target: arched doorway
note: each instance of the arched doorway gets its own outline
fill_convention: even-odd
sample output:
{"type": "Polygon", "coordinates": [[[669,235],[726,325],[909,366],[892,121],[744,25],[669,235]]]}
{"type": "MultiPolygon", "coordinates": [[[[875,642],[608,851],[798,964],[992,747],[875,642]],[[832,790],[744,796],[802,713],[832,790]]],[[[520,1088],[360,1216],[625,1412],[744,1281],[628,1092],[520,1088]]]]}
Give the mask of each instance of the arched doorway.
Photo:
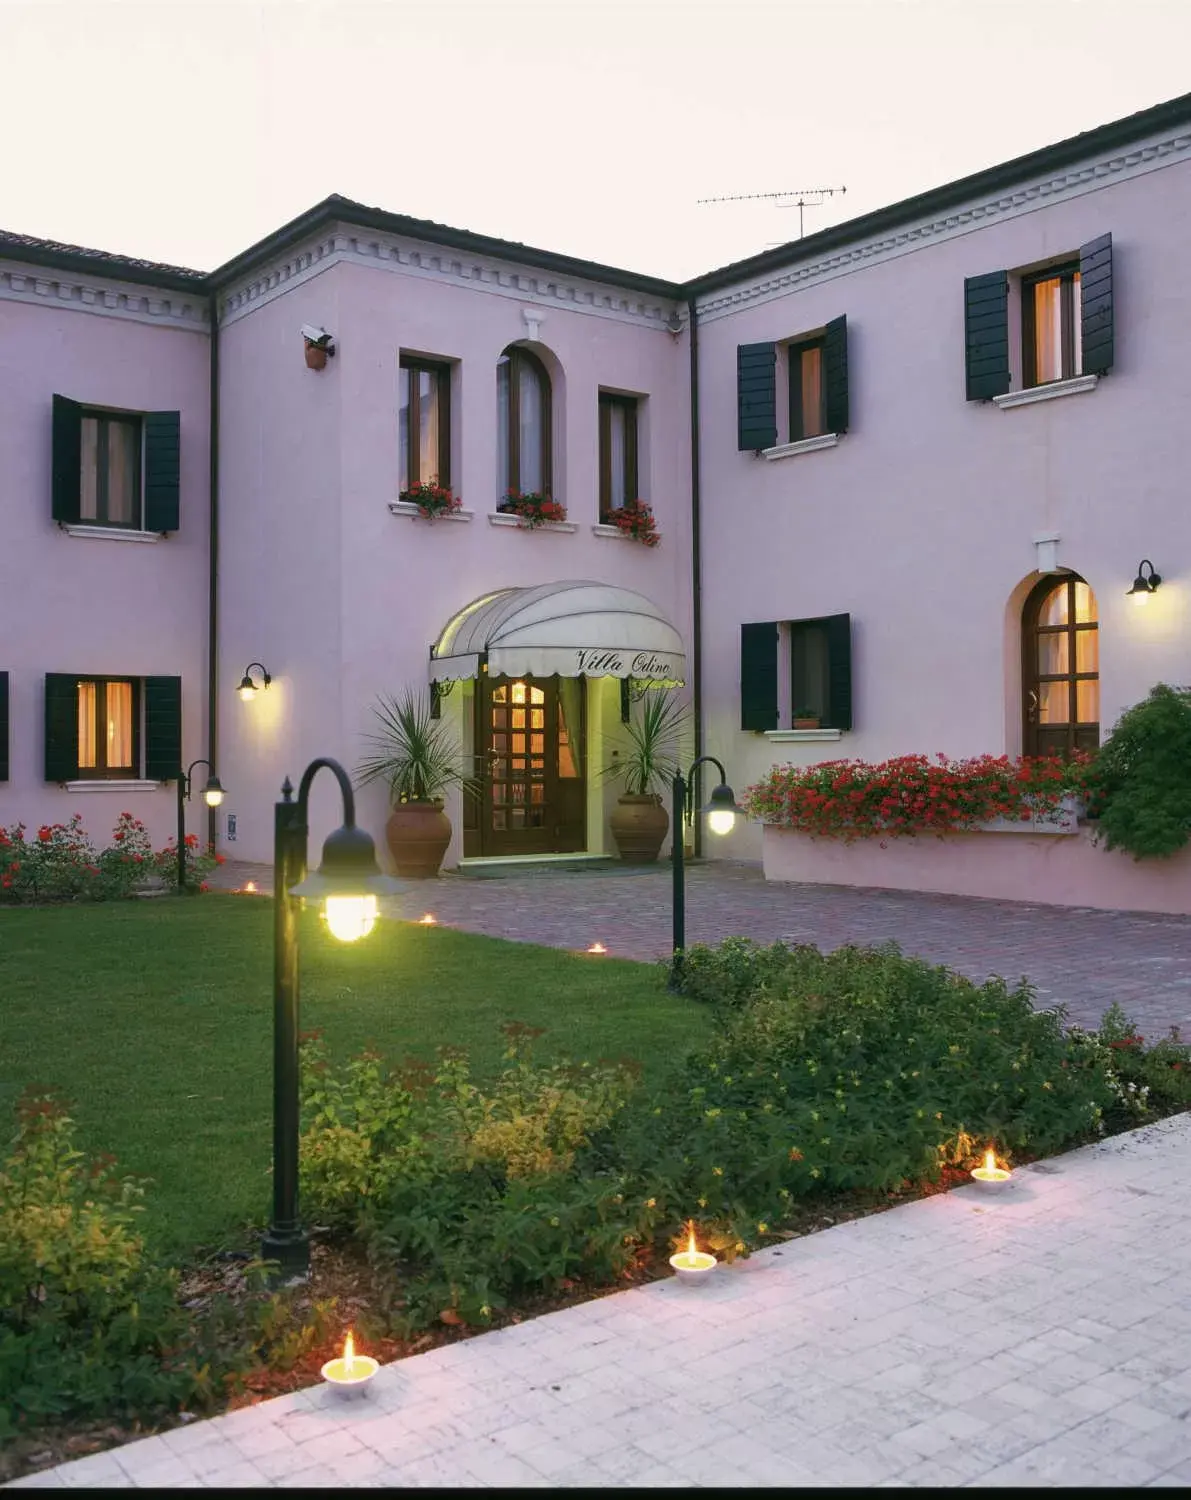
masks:
{"type": "Polygon", "coordinates": [[[1027,596],[1022,617],[1023,673],[1023,753],[1031,756],[1070,755],[1077,750],[1095,750],[1099,744],[1100,699],[1099,695],[1098,611],[1094,594],[1087,582],[1075,574],[1044,577],[1027,596]]]}

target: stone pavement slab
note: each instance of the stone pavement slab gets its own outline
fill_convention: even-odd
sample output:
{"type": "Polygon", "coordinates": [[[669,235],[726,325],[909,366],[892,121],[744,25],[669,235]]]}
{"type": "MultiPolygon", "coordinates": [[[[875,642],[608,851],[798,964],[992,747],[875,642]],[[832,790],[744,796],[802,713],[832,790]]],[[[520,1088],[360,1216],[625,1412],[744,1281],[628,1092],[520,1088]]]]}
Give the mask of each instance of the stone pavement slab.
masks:
{"type": "Polygon", "coordinates": [[[694,1287],[671,1279],[613,1295],[389,1365],[380,1371],[366,1401],[346,1402],[317,1387],[85,1458],[15,1482],[11,1487],[357,1487],[1002,1486],[1166,1486],[1191,1483],[1191,1314],[1186,1295],[1186,1246],[1191,1240],[1191,1116],[1181,1116],[1021,1170],[1000,1195],[965,1187],[768,1249],[694,1287]]]}
{"type": "MultiPolygon", "coordinates": [[[[763,942],[809,942],[826,951],[847,944],[869,945],[894,940],[908,953],[950,967],[979,982],[996,973],[1012,983],[1026,975],[1036,986],[1039,1006],[1067,1005],[1072,1021],[1093,1027],[1111,1003],[1120,1002],[1147,1038],[1159,1038],[1176,1025],[1191,1033],[1191,918],[1038,905],[924,893],[766,881],[758,865],[716,861],[692,864],[687,871],[687,942],[712,944],[735,934],[763,942]]],[[[594,871],[543,869],[483,879],[452,874],[416,884],[417,890],[382,904],[388,914],[416,920],[428,911],[449,925],[491,936],[581,950],[598,940],[615,956],[651,962],[669,954],[671,933],[671,877],[668,865],[634,867],[615,864],[594,871]]],[[[271,890],[271,870],[263,866],[227,864],[218,873],[223,884],[239,885],[252,878],[261,890],[271,890]]]]}

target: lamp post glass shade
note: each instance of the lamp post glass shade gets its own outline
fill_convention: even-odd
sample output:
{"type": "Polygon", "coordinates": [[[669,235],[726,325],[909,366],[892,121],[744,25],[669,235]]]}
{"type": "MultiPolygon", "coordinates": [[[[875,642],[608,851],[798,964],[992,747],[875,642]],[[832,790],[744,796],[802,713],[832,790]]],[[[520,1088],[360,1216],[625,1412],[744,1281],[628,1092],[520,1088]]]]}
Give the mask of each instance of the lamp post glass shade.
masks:
{"type": "Polygon", "coordinates": [[[259,690],[257,685],[253,680],[251,674],[254,668],[260,671],[262,678],[262,685],[266,690],[271,682],[271,675],[260,662],[250,662],[237,688],[238,695],[243,702],[254,702],[259,690]]]}
{"type": "Polygon", "coordinates": [[[1127,593],[1127,597],[1131,597],[1136,605],[1144,605],[1162,582],[1161,576],[1156,573],[1149,559],[1143,559],[1139,565],[1137,576],[1127,593]]]}
{"type": "Polygon", "coordinates": [[[722,836],[732,831],[737,817],[744,811],[736,803],[733,791],[727,784],[722,782],[711,794],[708,804],[700,811],[707,816],[709,829],[714,834],[722,836]]]}
{"type": "Polygon", "coordinates": [[[211,808],[217,807],[222,803],[225,793],[217,776],[209,777],[203,792],[204,802],[211,808]]]}
{"type": "Polygon", "coordinates": [[[343,826],[330,835],[324,844],[322,863],[318,871],[290,889],[290,894],[322,900],[328,930],[340,941],[354,941],[367,935],[372,930],[378,915],[377,896],[398,893],[403,889],[401,883],[381,872],[376,860],[374,841],[365,831],[354,826],[343,826]]]}

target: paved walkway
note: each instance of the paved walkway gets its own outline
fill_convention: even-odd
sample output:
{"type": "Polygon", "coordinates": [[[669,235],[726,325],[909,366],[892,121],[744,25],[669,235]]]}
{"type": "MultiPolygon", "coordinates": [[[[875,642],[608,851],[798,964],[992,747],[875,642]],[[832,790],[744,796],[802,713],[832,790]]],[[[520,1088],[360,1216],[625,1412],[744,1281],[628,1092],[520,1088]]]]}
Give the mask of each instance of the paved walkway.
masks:
{"type": "MultiPolygon", "coordinates": [[[[896,940],[904,950],[981,980],[996,972],[1011,981],[1026,975],[1036,983],[1040,1005],[1067,1004],[1072,1021],[1094,1026],[1114,999],[1122,1005],[1147,1037],[1158,1038],[1177,1024],[1191,1037],[1191,918],[1055,907],[941,895],[834,886],[767,883],[756,865],[715,862],[690,866],[687,881],[687,941],[713,943],[733,934],[761,941],[811,942],[823,949],[896,940]]],[[[567,948],[585,948],[598,939],[616,956],[653,961],[669,952],[671,925],[671,878],[668,866],[632,867],[614,864],[588,871],[550,869],[486,878],[447,875],[433,882],[411,882],[411,893],[385,903],[389,913],[416,920],[427,910],[449,925],[493,936],[567,948]]],[[[222,884],[241,885],[251,877],[263,891],[271,889],[271,868],[229,864],[219,871],[222,884]]]]}
{"type": "Polygon", "coordinates": [[[1191,1117],[1184,1116],[1025,1169],[995,1198],[971,1186],[771,1248],[695,1287],[667,1279],[386,1366],[364,1402],[340,1402],[318,1387],[70,1463],[17,1482],[18,1486],[403,1486],[629,1487],[870,1485],[1186,1485],[1191,1483],[1191,1313],[1186,1294],[1186,1247],[1191,1239],[1191,1117]]]}

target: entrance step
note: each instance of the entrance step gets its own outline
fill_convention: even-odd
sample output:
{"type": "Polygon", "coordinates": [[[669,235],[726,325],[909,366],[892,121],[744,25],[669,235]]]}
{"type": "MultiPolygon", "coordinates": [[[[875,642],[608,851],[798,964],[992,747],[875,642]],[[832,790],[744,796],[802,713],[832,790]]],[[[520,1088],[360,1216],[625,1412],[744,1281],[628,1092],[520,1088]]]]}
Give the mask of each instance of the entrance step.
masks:
{"type": "Polygon", "coordinates": [[[462,858],[455,872],[463,876],[487,878],[562,871],[619,870],[627,868],[619,859],[606,855],[578,853],[546,854],[462,858]]]}

